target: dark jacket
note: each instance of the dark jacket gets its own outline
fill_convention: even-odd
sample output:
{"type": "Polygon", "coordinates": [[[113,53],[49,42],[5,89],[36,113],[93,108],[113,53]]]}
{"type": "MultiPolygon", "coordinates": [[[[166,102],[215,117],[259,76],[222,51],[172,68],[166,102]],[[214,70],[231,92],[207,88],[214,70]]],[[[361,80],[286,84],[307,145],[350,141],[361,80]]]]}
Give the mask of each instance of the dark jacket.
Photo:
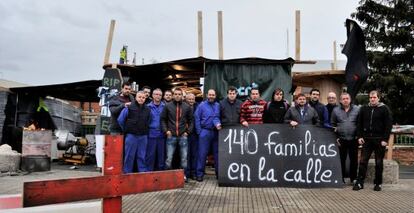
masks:
{"type": "Polygon", "coordinates": [[[315,101],[309,101],[309,105],[315,109],[318,114],[319,119],[320,123],[320,126],[327,127],[325,128],[329,128],[331,127],[330,122],[328,118],[328,111],[326,107],[318,101],[314,102],[315,101]]]}
{"type": "Polygon", "coordinates": [[[392,126],[392,116],[390,111],[386,105],[380,102],[377,106],[371,106],[369,105],[361,107],[359,117],[358,116],[357,136],[358,138],[379,139],[387,142],[391,132],[392,126]]]}
{"type": "Polygon", "coordinates": [[[284,123],[284,117],[286,113],[290,106],[285,100],[280,100],[282,101],[273,101],[269,103],[268,102],[267,108],[264,113],[263,118],[263,122],[266,123],[284,123]]]}
{"type": "Polygon", "coordinates": [[[115,133],[120,133],[123,131],[122,130],[117,121],[117,119],[124,108],[125,106],[124,104],[128,102],[132,102],[131,103],[135,101],[135,98],[131,95],[128,96],[130,97],[126,97],[119,95],[115,96],[113,96],[109,101],[109,109],[111,113],[111,117],[110,132],[115,133]]]}
{"type": "Polygon", "coordinates": [[[328,111],[328,121],[331,122],[331,116],[334,108],[340,105],[336,104],[328,104],[330,103],[326,104],[325,106],[328,111]]]}
{"type": "Polygon", "coordinates": [[[238,125],[240,122],[240,110],[242,102],[240,100],[236,99],[235,102],[231,103],[227,98],[220,101],[220,110],[221,122],[223,126],[238,125]]]}
{"type": "Polygon", "coordinates": [[[342,105],[339,105],[333,109],[331,117],[331,123],[333,127],[336,127],[336,133],[339,139],[346,140],[352,140],[356,139],[356,133],[359,110],[359,106],[351,105],[349,110],[346,113],[342,105]]]}
{"type": "Polygon", "coordinates": [[[120,126],[126,134],[144,135],[148,135],[150,122],[151,122],[151,113],[149,108],[145,105],[140,105],[135,101],[128,107],[126,107],[122,110],[120,115],[117,120],[120,126]]]}
{"type": "Polygon", "coordinates": [[[193,112],[190,106],[184,102],[180,102],[172,101],[166,104],[161,114],[161,127],[164,134],[168,131],[172,131],[171,132],[173,136],[180,137],[185,131],[189,136],[193,130],[194,126],[193,116],[193,112]]]}
{"type": "Polygon", "coordinates": [[[290,123],[290,121],[295,121],[299,123],[300,124],[309,124],[318,125],[320,124],[319,119],[317,112],[313,108],[306,104],[305,103],[304,110],[304,114],[302,117],[300,111],[300,107],[297,105],[289,108],[284,118],[285,119],[285,123],[290,123]]]}

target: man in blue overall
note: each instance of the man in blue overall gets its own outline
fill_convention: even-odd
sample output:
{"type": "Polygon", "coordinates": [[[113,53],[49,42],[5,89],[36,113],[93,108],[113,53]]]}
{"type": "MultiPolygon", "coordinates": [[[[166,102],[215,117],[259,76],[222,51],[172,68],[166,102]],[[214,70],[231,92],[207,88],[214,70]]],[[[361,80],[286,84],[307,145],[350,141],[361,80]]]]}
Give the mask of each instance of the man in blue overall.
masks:
{"type": "Polygon", "coordinates": [[[207,100],[204,101],[198,106],[194,116],[195,120],[195,127],[197,132],[199,136],[199,141],[197,161],[196,172],[196,180],[200,182],[203,181],[204,174],[205,170],[206,158],[208,154],[210,146],[213,150],[216,179],[218,176],[218,132],[221,128],[220,115],[220,105],[216,101],[216,94],[214,89],[209,89],[207,95],[207,100]]]}
{"type": "Polygon", "coordinates": [[[162,93],[161,89],[157,88],[153,90],[152,97],[152,101],[147,105],[151,112],[151,120],[149,128],[149,133],[147,149],[146,156],[146,160],[149,171],[160,170],[164,170],[165,164],[165,137],[161,130],[160,117],[162,112],[165,105],[161,100],[162,98],[162,93]]]}
{"type": "Polygon", "coordinates": [[[144,104],[146,98],[144,92],[139,91],[136,96],[136,101],[133,102],[129,107],[125,107],[121,112],[118,118],[118,123],[122,129],[125,134],[125,145],[124,160],[123,173],[132,173],[133,171],[134,162],[136,161],[138,168],[138,172],[144,172],[148,171],[145,159],[146,155],[147,143],[149,128],[150,123],[151,119],[150,109],[144,104]]]}
{"type": "MultiPolygon", "coordinates": [[[[196,164],[197,160],[198,146],[198,136],[196,132],[197,131],[192,131],[192,132],[188,137],[188,165],[186,173],[187,178],[195,179],[196,164]]],[[[192,93],[187,93],[186,97],[185,98],[186,103],[191,107],[193,115],[198,105],[195,100],[195,95],[192,93]]]]}

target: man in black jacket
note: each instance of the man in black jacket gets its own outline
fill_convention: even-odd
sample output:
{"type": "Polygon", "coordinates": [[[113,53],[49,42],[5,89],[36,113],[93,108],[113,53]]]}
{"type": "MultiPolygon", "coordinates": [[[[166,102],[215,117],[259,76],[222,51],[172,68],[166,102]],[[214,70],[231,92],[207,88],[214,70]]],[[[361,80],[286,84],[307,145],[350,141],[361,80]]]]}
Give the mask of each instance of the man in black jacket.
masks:
{"type": "Polygon", "coordinates": [[[241,101],[237,99],[237,91],[235,87],[232,86],[228,88],[227,93],[227,98],[220,101],[220,107],[221,123],[223,126],[238,125],[240,124],[240,108],[242,103],[241,101]]]}
{"type": "Polygon", "coordinates": [[[136,101],[135,101],[127,107],[122,110],[117,120],[119,125],[123,130],[126,135],[125,138],[125,143],[124,164],[123,169],[124,173],[132,173],[135,160],[138,167],[138,172],[144,172],[148,171],[146,160],[146,154],[148,138],[149,128],[151,120],[151,113],[149,108],[144,104],[145,100],[145,95],[143,91],[139,91],[136,96],[136,101]]]}
{"type": "Polygon", "coordinates": [[[111,119],[110,130],[111,134],[122,134],[122,130],[117,121],[118,118],[121,112],[124,108],[129,106],[131,103],[135,101],[134,97],[130,94],[131,90],[131,86],[129,82],[125,82],[122,84],[122,88],[120,94],[117,96],[112,97],[109,101],[109,107],[111,114],[111,119]]]}
{"type": "Polygon", "coordinates": [[[381,191],[383,167],[383,159],[385,154],[385,150],[392,128],[392,122],[391,113],[387,106],[379,101],[380,95],[378,91],[374,90],[369,93],[369,105],[361,107],[358,121],[357,132],[358,142],[363,146],[361,156],[357,180],[352,190],[358,190],[363,189],[365,176],[366,178],[367,165],[372,152],[375,152],[375,170],[374,191],[381,191]]]}
{"type": "MultiPolygon", "coordinates": [[[[178,143],[180,151],[180,160],[182,169],[187,170],[188,162],[187,163],[188,143],[188,136],[192,131],[194,126],[193,119],[193,115],[191,107],[186,103],[182,101],[183,93],[184,92],[178,88],[174,90],[173,97],[173,101],[169,103],[165,106],[161,115],[161,126],[162,130],[166,135],[167,139],[166,144],[167,150],[166,169],[171,169],[171,166],[174,153],[178,143]]],[[[187,179],[185,176],[185,180],[187,183],[187,179]]]]}

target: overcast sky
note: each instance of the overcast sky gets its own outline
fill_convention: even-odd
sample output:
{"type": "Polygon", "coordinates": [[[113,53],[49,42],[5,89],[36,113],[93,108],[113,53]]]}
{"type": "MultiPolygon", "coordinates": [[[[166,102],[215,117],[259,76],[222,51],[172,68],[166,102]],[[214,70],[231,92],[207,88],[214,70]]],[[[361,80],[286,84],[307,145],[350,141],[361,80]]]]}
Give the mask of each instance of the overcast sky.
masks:
{"type": "MultiPolygon", "coordinates": [[[[289,56],[294,57],[295,10],[301,10],[301,60],[333,59],[333,41],[337,40],[338,44],[346,41],[345,21],[358,5],[358,0],[292,0],[288,1],[262,0],[221,0],[131,1],[73,0],[69,1],[57,0],[26,1],[20,0],[0,0],[0,78],[36,85],[63,83],[95,79],[100,79],[103,75],[102,67],[110,20],[115,19],[116,23],[110,62],[119,61],[119,52],[123,44],[127,44],[130,58],[133,52],[137,52],[137,63],[141,65],[143,57],[146,63],[156,60],[161,62],[197,56],[197,11],[203,11],[204,44],[204,56],[208,58],[218,58],[217,37],[217,11],[223,11],[224,40],[224,58],[259,57],[278,59],[287,58],[287,29],[289,33],[289,56]]],[[[339,59],[347,59],[343,54],[338,50],[339,59]]]]}

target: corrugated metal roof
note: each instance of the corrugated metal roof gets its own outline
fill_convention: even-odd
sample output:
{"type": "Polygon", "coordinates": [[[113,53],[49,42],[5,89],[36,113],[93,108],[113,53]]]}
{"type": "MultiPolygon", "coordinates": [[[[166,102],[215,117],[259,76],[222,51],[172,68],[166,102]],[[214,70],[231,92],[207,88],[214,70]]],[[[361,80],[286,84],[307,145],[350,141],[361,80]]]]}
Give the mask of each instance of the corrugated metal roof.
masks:
{"type": "MultiPolygon", "coordinates": [[[[316,63],[314,64],[294,64],[294,66],[292,68],[292,72],[308,72],[321,71],[332,70],[332,66],[333,60],[316,60],[316,63]]],[[[335,70],[345,70],[346,62],[346,60],[337,60],[337,69],[335,70]]]]}
{"type": "Polygon", "coordinates": [[[30,86],[30,85],[14,81],[4,79],[0,79],[0,87],[6,88],[19,87],[23,87],[30,86]]]}

